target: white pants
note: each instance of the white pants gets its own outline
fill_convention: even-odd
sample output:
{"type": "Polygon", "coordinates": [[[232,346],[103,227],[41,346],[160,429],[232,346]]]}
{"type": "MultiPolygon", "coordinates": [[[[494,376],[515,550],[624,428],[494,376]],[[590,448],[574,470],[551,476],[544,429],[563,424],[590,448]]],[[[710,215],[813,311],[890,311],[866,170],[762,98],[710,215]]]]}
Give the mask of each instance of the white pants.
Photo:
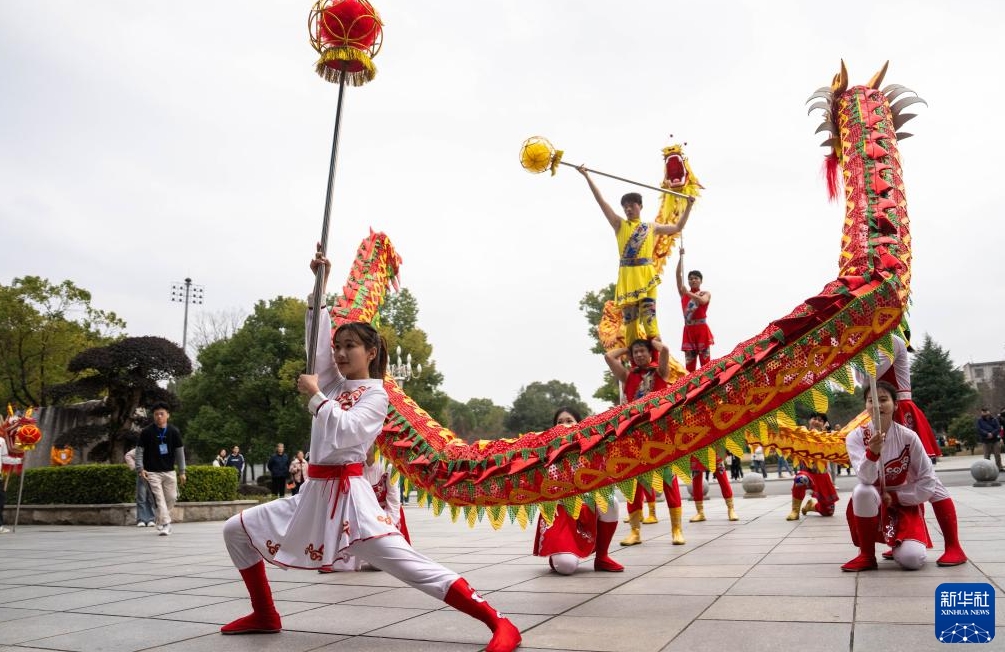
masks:
{"type": "MultiPolygon", "coordinates": [[[[444,600],[450,587],[460,576],[416,551],[399,535],[390,535],[355,541],[346,549],[349,553],[417,589],[439,600],[444,600]]],[[[260,553],[254,548],[241,523],[240,515],[229,518],[224,527],[224,538],[228,552],[237,568],[242,570],[254,565],[263,559],[260,553]]]]}
{"type": "MultiPolygon", "coordinates": [[[[853,513],[857,516],[868,518],[878,516],[881,499],[878,489],[871,485],[857,484],[854,488],[852,494],[853,513]]],[[[894,559],[900,566],[908,570],[917,570],[922,568],[927,557],[927,551],[925,545],[919,541],[907,539],[893,549],[894,559]]],[[[943,486],[942,491],[946,491],[943,486]]]]}
{"type": "Polygon", "coordinates": [[[175,504],[177,496],[177,477],[175,471],[163,472],[155,472],[147,471],[147,479],[156,504],[156,522],[159,527],[171,523],[171,511],[175,504]]]}

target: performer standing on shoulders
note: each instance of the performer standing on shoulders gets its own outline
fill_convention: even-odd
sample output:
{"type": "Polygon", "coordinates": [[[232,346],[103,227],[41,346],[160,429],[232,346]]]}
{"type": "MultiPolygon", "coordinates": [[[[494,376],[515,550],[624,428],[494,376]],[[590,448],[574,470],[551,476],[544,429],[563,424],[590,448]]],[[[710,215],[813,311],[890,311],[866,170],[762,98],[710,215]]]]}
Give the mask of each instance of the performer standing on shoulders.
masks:
{"type": "Polygon", "coordinates": [[[679,248],[680,257],[676,269],[676,277],[684,319],[682,346],[685,358],[685,365],[688,372],[695,372],[699,358],[702,366],[710,361],[710,348],[714,343],[714,338],[707,324],[707,311],[711,296],[710,292],[700,289],[703,277],[700,271],[692,270],[687,273],[688,287],[685,287],[683,280],[683,265],[684,247],[679,248]]]}
{"type": "MultiPolygon", "coordinates": [[[[549,557],[549,566],[559,574],[570,575],[578,569],[579,561],[595,553],[594,571],[623,572],[624,568],[609,556],[609,547],[617,527],[619,509],[617,499],[613,495],[605,510],[595,509],[583,504],[578,518],[573,518],[562,505],[558,505],[553,522],[549,525],[540,515],[538,519],[533,555],[549,557]]],[[[553,425],[574,426],[582,418],[573,408],[563,406],[558,409],[553,418],[553,425]]]]}
{"type": "MultiPolygon", "coordinates": [[[[362,475],[366,454],[380,433],[387,414],[388,398],[383,385],[388,355],[381,337],[369,323],[345,322],[332,334],[328,309],[318,316],[308,309],[306,333],[311,333],[310,319],[320,318],[315,365],[317,373],[300,375],[297,385],[300,392],[311,398],[307,406],[313,417],[307,480],[296,496],[259,505],[230,518],[224,525],[224,538],[229,554],[242,576],[251,597],[253,612],[220,628],[223,634],[270,633],[281,631],[281,620],[273,602],[263,560],[285,568],[318,569],[343,556],[351,554],[486,624],[494,632],[486,652],[511,652],[522,642],[519,630],[476,593],[462,577],[413,550],[380,507],[371,485],[362,475]]],[[[319,265],[324,267],[324,292],[331,266],[319,246],[310,266],[316,276],[319,265]]]]}
{"type": "MultiPolygon", "coordinates": [[[[667,348],[658,336],[649,341],[640,338],[630,344],[630,353],[633,366],[629,371],[621,362],[621,358],[629,353],[629,349],[621,348],[608,351],[604,357],[607,364],[613,375],[623,386],[626,402],[633,402],[654,391],[661,390],[668,386],[670,356],[665,352],[667,348]],[[659,365],[653,365],[653,352],[658,353],[659,365]]],[[[664,492],[671,515],[672,539],[674,545],[683,545],[685,541],[681,525],[682,519],[682,505],[678,479],[675,476],[670,486],[664,485],[664,492]]],[[[624,546],[641,544],[642,503],[644,496],[643,487],[637,486],[635,495],[629,505],[630,535],[619,543],[624,546]]]]}
{"type": "Polygon", "coordinates": [[[660,335],[656,315],[657,287],[660,281],[653,264],[653,250],[656,235],[670,235],[678,233],[684,228],[695,199],[689,196],[687,209],[677,225],[661,224],[641,221],[642,198],[639,193],[627,193],[621,199],[621,205],[625,213],[625,219],[618,215],[605,200],[591,178],[586,166],[582,165],[577,169],[585,178],[597,202],[616,235],[620,261],[614,301],[621,310],[626,329],[625,342],[632,342],[638,339],[652,339],[660,335]]]}

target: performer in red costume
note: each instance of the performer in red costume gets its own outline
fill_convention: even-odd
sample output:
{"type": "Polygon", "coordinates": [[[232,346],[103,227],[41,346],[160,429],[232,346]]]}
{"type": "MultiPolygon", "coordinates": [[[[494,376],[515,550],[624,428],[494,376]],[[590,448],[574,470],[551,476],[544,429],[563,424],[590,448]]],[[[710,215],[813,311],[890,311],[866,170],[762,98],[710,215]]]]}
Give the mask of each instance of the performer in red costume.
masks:
{"type": "MultiPolygon", "coordinates": [[[[359,558],[486,624],[493,633],[487,652],[510,652],[521,644],[520,631],[473,590],[462,577],[414,550],[380,508],[370,483],[362,476],[363,463],[387,417],[388,399],[383,383],[388,357],[382,338],[369,323],[345,322],[333,334],[328,309],[316,317],[322,320],[318,333],[315,361],[316,374],[302,374],[298,379],[298,391],[310,397],[308,404],[312,422],[308,479],[296,496],[259,505],[230,518],[223,527],[225,544],[249,591],[254,612],[221,627],[223,634],[272,633],[281,631],[281,619],[273,601],[263,559],[282,567],[318,569],[330,563],[344,551],[359,558]]],[[[320,247],[311,262],[312,276],[316,277],[318,266],[324,266],[323,297],[330,266],[320,247]]],[[[307,321],[316,316],[308,310],[307,321]]]]}
{"type": "MultiPolygon", "coordinates": [[[[792,510],[785,520],[792,521],[799,520],[800,510],[804,516],[813,510],[823,516],[832,516],[835,511],[835,505],[839,498],[831,477],[828,471],[820,472],[811,469],[805,465],[801,465],[793,479],[792,496],[792,510]],[[808,489],[813,491],[814,496],[804,505],[802,504],[808,489]]],[[[809,417],[807,425],[810,430],[825,431],[827,422],[827,414],[816,412],[809,417]]]]}
{"type": "MultiPolygon", "coordinates": [[[[704,496],[704,475],[707,468],[693,455],[690,460],[690,464],[692,475],[692,488],[696,511],[695,516],[691,517],[690,522],[701,522],[707,520],[703,510],[704,496]]],[[[713,475],[718,483],[727,508],[727,516],[729,521],[738,521],[738,516],[734,510],[733,491],[721,457],[717,457],[715,468],[713,475]]]]}
{"type": "MultiPolygon", "coordinates": [[[[579,565],[579,561],[595,553],[594,571],[623,572],[624,567],[609,557],[609,548],[617,527],[619,507],[616,497],[612,496],[606,510],[594,509],[586,505],[581,506],[579,517],[574,519],[561,504],[557,507],[554,519],[550,525],[539,515],[533,552],[537,556],[548,557],[550,567],[559,574],[569,575],[575,572],[579,565]]],[[[581,418],[575,409],[563,406],[557,410],[553,418],[553,425],[574,426],[581,418]]]]}
{"type": "Polygon", "coordinates": [[[707,324],[707,311],[711,296],[710,292],[700,289],[703,277],[699,270],[688,271],[688,287],[685,287],[683,280],[683,260],[684,250],[681,246],[679,259],[676,269],[676,277],[684,319],[682,346],[685,358],[685,366],[688,372],[695,371],[699,358],[702,366],[710,361],[710,348],[714,343],[714,338],[707,324]]]}
{"type": "MultiPolygon", "coordinates": [[[[669,354],[659,355],[667,349],[665,345],[659,337],[649,340],[639,339],[632,342],[629,349],[621,348],[608,351],[605,355],[605,360],[614,377],[622,384],[626,402],[635,401],[652,392],[661,390],[667,387],[669,375],[669,354]],[[620,360],[629,353],[634,366],[628,370],[620,360]],[[653,365],[653,353],[658,355],[659,365],[653,365]]],[[[678,479],[675,476],[669,486],[664,483],[664,493],[670,510],[672,530],[672,540],[674,545],[683,545],[685,541],[682,529],[682,505],[678,479]]],[[[644,496],[643,487],[639,486],[629,505],[630,534],[619,543],[624,546],[641,544],[642,502],[644,496]]]]}
{"type": "MultiPolygon", "coordinates": [[[[892,362],[887,355],[882,355],[877,370],[878,379],[888,382],[896,388],[896,399],[897,409],[894,415],[894,421],[914,431],[918,434],[926,452],[933,464],[941,452],[931,427],[925,415],[912,400],[910,368],[908,353],[911,349],[902,337],[893,335],[894,355],[892,362]]],[[[935,515],[945,541],[944,553],[937,561],[938,566],[954,566],[966,563],[967,557],[959,541],[957,516],[954,502],[945,487],[936,477],[938,485],[930,499],[935,515]]],[[[887,551],[882,556],[887,559],[893,558],[893,551],[887,551]]],[[[905,329],[905,335],[909,336],[910,332],[905,329]]]]}
{"type": "Polygon", "coordinates": [[[853,572],[873,570],[878,567],[875,552],[875,543],[884,541],[893,547],[893,559],[905,569],[916,570],[922,567],[926,558],[926,548],[931,547],[922,505],[932,497],[939,485],[931,463],[917,434],[892,420],[897,407],[896,387],[885,381],[878,381],[874,398],[870,386],[865,389],[866,409],[872,414],[874,404],[878,405],[880,420],[878,426],[872,420],[848,434],[846,444],[849,458],[859,480],[853,491],[848,516],[853,541],[860,549],[860,554],[842,566],[842,570],[853,572]]]}

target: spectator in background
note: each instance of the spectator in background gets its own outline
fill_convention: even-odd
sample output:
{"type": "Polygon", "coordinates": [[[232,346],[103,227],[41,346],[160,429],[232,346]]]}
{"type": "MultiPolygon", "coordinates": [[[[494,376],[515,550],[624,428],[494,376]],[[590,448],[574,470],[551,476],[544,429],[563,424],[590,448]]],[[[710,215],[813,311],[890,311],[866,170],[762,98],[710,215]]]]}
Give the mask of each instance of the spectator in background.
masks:
{"type": "Polygon", "coordinates": [[[227,452],[225,448],[222,448],[211,464],[215,467],[222,467],[226,466],[227,452]]]}
{"type": "Polygon", "coordinates": [[[992,415],[987,407],[981,409],[981,414],[977,421],[977,426],[978,440],[983,444],[984,452],[984,459],[990,460],[992,454],[994,455],[997,468],[999,472],[1005,471],[1002,465],[1001,456],[1001,440],[1002,426],[998,419],[992,415]]]}
{"type": "Polygon", "coordinates": [[[286,485],[290,464],[288,456],[284,453],[284,444],[279,442],[276,446],[276,451],[270,458],[267,464],[267,468],[271,477],[271,483],[272,493],[281,498],[285,497],[286,485]]]}
{"type": "Polygon", "coordinates": [[[128,467],[136,473],[136,487],[135,491],[136,511],[136,527],[153,527],[156,525],[155,520],[155,503],[154,498],[148,483],[136,469],[136,461],[137,447],[135,447],[125,454],[125,462],[128,467]]]}
{"type": "Polygon", "coordinates": [[[160,536],[171,535],[171,511],[177,499],[180,485],[184,485],[186,480],[186,464],[182,439],[179,430],[168,423],[169,415],[167,403],[155,403],[152,408],[153,423],[142,430],[136,452],[136,468],[143,478],[148,482],[156,503],[156,521],[160,536]]]}
{"type": "Polygon", "coordinates": [[[225,459],[225,465],[236,469],[238,475],[239,483],[243,483],[244,478],[245,458],[240,452],[239,446],[233,446],[231,454],[225,459]]]}
{"type": "Polygon", "coordinates": [[[736,455],[732,455],[730,467],[731,473],[731,479],[735,480],[743,478],[742,461],[741,456],[736,455]]]}
{"type": "Polygon", "coordinates": [[[792,466],[784,455],[780,451],[777,453],[778,463],[777,468],[778,478],[782,478],[782,471],[785,470],[790,476],[794,475],[792,466]]]}
{"type": "Polygon", "coordinates": [[[293,461],[289,465],[289,477],[292,478],[294,485],[291,491],[291,495],[294,496],[298,494],[301,486],[304,482],[308,464],[305,458],[305,454],[302,450],[298,450],[293,461]]]}
{"type": "Polygon", "coordinates": [[[752,450],[751,461],[751,471],[755,473],[760,472],[765,479],[767,477],[767,473],[765,465],[765,459],[763,447],[759,444],[752,450]]]}

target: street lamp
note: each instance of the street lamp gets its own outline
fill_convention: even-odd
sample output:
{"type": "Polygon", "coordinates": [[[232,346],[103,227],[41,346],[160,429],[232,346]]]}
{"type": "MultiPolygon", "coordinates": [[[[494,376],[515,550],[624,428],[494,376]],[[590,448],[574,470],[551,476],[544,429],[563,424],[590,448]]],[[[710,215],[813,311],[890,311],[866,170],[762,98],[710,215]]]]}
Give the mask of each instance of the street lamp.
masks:
{"type": "Polygon", "coordinates": [[[181,302],[185,304],[183,328],[183,342],[182,349],[187,353],[187,335],[188,309],[190,303],[202,305],[204,297],[204,287],[200,285],[192,285],[192,279],[187,277],[183,283],[177,282],[172,284],[171,302],[181,302]]]}
{"type": "Polygon", "coordinates": [[[400,388],[404,382],[421,374],[422,368],[419,363],[413,372],[412,366],[412,357],[410,353],[406,355],[406,360],[403,364],[401,357],[401,348],[399,344],[396,349],[396,361],[389,364],[390,373],[400,388]]]}

